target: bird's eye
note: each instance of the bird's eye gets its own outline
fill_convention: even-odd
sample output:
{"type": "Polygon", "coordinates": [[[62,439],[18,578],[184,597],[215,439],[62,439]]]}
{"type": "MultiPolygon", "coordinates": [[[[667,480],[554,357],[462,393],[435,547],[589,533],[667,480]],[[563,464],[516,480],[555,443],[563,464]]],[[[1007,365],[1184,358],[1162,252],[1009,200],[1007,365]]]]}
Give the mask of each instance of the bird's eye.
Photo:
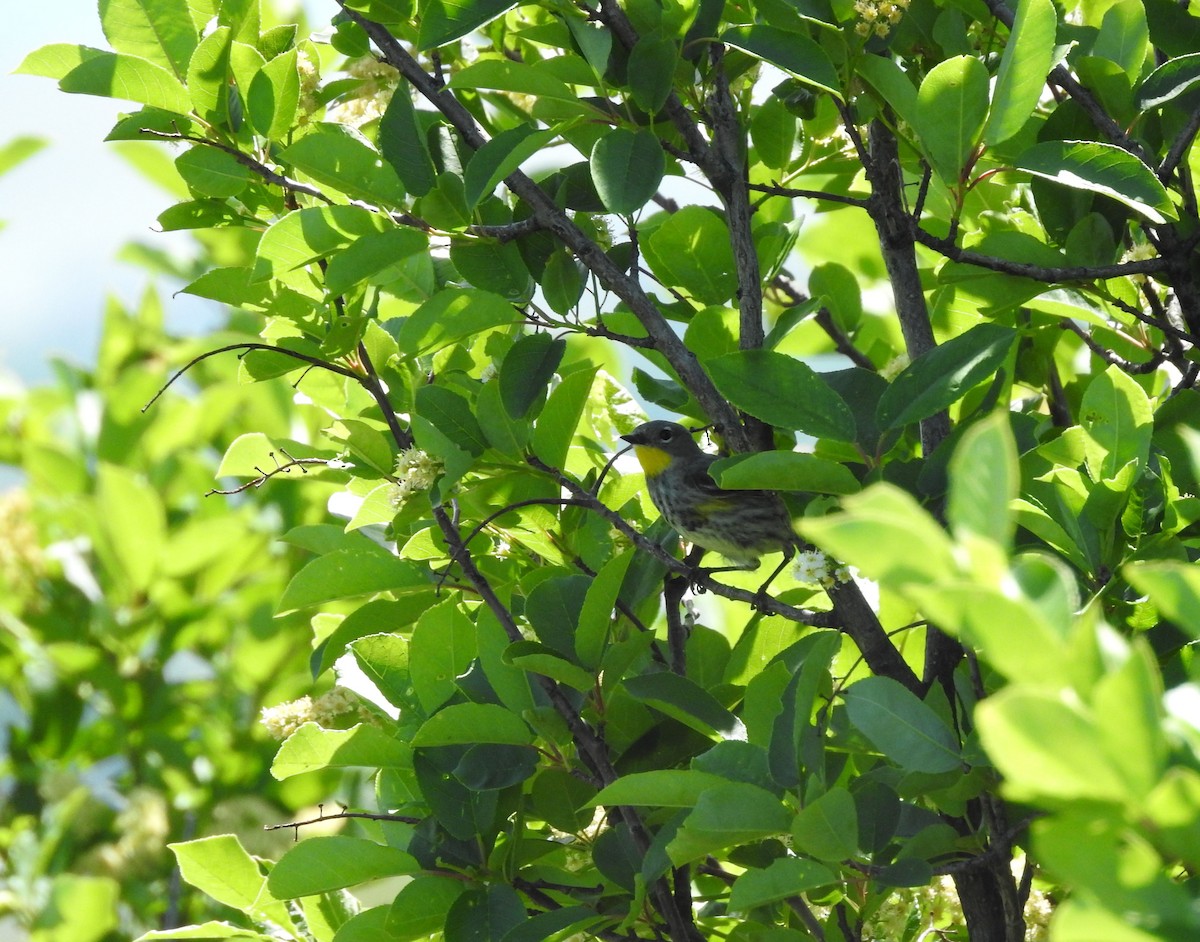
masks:
{"type": "Polygon", "coordinates": [[[672,430],[668,428],[665,428],[659,431],[659,437],[661,441],[666,442],[670,441],[673,435],[672,430]]]}

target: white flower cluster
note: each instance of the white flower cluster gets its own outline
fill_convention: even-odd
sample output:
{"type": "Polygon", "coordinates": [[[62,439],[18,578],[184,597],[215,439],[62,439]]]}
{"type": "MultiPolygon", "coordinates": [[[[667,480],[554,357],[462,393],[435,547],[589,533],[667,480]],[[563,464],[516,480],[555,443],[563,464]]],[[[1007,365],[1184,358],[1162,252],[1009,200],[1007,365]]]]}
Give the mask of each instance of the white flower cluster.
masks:
{"type": "MultiPolygon", "coordinates": [[[[861,938],[865,942],[890,942],[902,938],[930,939],[941,938],[959,927],[965,927],[965,919],[953,880],[949,875],[941,875],[929,886],[899,890],[892,894],[864,925],[861,938]],[[915,936],[911,931],[915,921],[917,929],[915,936]]],[[[1033,888],[1023,912],[1026,924],[1025,942],[1044,942],[1048,937],[1048,926],[1054,904],[1043,891],[1033,888]]]]}
{"type": "Polygon", "coordinates": [[[297,52],[297,70],[300,84],[299,109],[303,116],[310,115],[318,109],[319,105],[317,94],[320,83],[320,77],[318,65],[304,48],[299,48],[297,52]]]}
{"type": "Polygon", "coordinates": [[[427,491],[431,488],[442,468],[441,462],[433,458],[421,449],[413,447],[403,450],[397,457],[395,469],[396,484],[391,497],[392,504],[398,508],[415,493],[427,491]]]}
{"type": "Polygon", "coordinates": [[[44,572],[45,564],[33,515],[33,504],[27,492],[22,489],[15,489],[0,496],[0,587],[8,589],[13,598],[33,595],[37,581],[44,572]]]}
{"type": "Polygon", "coordinates": [[[308,696],[272,707],[263,707],[259,720],[272,737],[278,740],[285,739],[306,723],[313,722],[321,726],[330,727],[338,719],[352,713],[364,714],[360,701],[354,693],[345,687],[336,686],[314,700],[308,696]]]}
{"type": "Polygon", "coordinates": [[[362,83],[351,97],[332,106],[327,113],[328,120],[352,127],[360,127],[382,116],[398,86],[399,74],[397,70],[370,55],[349,62],[346,71],[351,77],[361,79],[362,83]]]}
{"type": "Polygon", "coordinates": [[[886,37],[901,18],[908,7],[910,0],[856,0],[854,8],[860,17],[855,29],[860,36],[867,37],[873,33],[880,38],[886,37]]]}
{"type": "Polygon", "coordinates": [[[852,574],[846,565],[833,565],[833,561],[824,553],[818,550],[799,551],[793,565],[792,573],[795,580],[803,584],[818,585],[827,589],[841,583],[849,582],[852,574]]]}

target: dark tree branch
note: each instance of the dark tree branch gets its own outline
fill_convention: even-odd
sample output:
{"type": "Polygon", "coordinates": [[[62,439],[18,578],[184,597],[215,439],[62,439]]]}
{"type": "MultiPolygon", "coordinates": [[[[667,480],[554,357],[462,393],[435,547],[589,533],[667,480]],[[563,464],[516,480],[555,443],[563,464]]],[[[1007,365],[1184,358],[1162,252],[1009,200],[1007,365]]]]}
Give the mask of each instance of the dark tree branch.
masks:
{"type": "MultiPolygon", "coordinates": [[[[738,451],[749,451],[750,442],[736,412],[718,392],[692,352],[686,346],[636,280],[624,271],[557,206],[552,198],[522,171],[515,171],[504,179],[509,189],[533,209],[533,218],[571,250],[602,284],[628,305],[660,352],[711,419],[721,426],[732,447],[738,451]]],[[[381,52],[386,62],[391,65],[443,114],[469,147],[477,149],[487,142],[471,113],[448,91],[436,83],[386,27],[343,7],[348,16],[361,25],[381,52]]]]}
{"type": "MultiPolygon", "coordinates": [[[[875,372],[876,368],[869,358],[855,347],[847,335],[834,320],[832,313],[823,305],[814,316],[815,321],[833,342],[837,352],[847,357],[855,366],[875,372]]],[[[796,306],[807,302],[811,299],[802,292],[798,290],[788,276],[780,274],[773,279],[771,286],[786,296],[792,306],[796,306]]]]}
{"type": "Polygon", "coordinates": [[[852,196],[821,191],[789,187],[778,184],[764,184],[748,183],[748,190],[763,193],[769,196],[776,196],[793,199],[807,199],[831,202],[866,209],[868,202],[866,198],[852,196]]]}
{"type": "Polygon", "coordinates": [[[1092,337],[1091,333],[1072,320],[1064,319],[1061,323],[1061,327],[1072,332],[1081,338],[1093,354],[1109,365],[1113,365],[1130,375],[1140,375],[1152,372],[1160,366],[1166,357],[1162,351],[1156,351],[1149,360],[1140,363],[1127,360],[1101,344],[1092,337]]]}
{"type": "MultiPolygon", "coordinates": [[[[180,132],[174,133],[145,128],[140,130],[149,136],[165,140],[183,141],[213,148],[228,154],[252,171],[268,184],[278,186],[288,192],[306,195],[330,205],[336,205],[336,201],[315,186],[294,180],[273,170],[252,156],[236,148],[221,142],[180,132]]],[[[474,224],[466,226],[463,230],[466,234],[493,239],[505,243],[537,231],[541,227],[533,217],[521,221],[499,225],[474,224]]],[[[352,205],[389,218],[395,223],[427,232],[434,231],[434,227],[424,220],[411,214],[391,212],[361,200],[348,199],[344,205],[352,205]]]]}
{"type": "MultiPolygon", "coordinates": [[[[534,675],[537,683],[546,695],[555,711],[566,724],[583,760],[595,778],[594,784],[601,787],[617,780],[618,776],[610,761],[606,744],[571,704],[554,680],[541,675],[534,675]]],[[[500,623],[511,641],[521,641],[523,636],[510,610],[499,598],[491,585],[462,545],[460,532],[442,505],[433,508],[434,516],[467,581],[476,591],[500,623]]],[[[648,887],[656,909],[665,921],[675,942],[700,942],[689,912],[685,914],[678,909],[666,880],[661,878],[648,887]]],[[[642,854],[646,853],[652,842],[652,837],[637,811],[632,807],[618,806],[615,810],[627,827],[634,842],[642,854]]]]}
{"type": "Polygon", "coordinates": [[[1160,257],[1108,265],[1053,267],[990,256],[962,248],[953,240],[936,236],[921,228],[915,221],[910,219],[909,226],[914,241],[943,255],[950,260],[998,272],[1050,283],[1084,282],[1135,275],[1152,275],[1166,270],[1169,266],[1168,260],[1160,257]]]}
{"type": "MultiPolygon", "coordinates": [[[[709,143],[673,89],[663,105],[663,111],[678,131],[685,145],[688,159],[695,162],[712,182],[724,171],[719,160],[715,158],[709,143]]],[[[600,0],[599,8],[593,12],[596,18],[607,26],[614,37],[627,50],[632,50],[640,37],[624,12],[615,0],[600,0]]]]}
{"type": "MultiPolygon", "coordinates": [[[[752,228],[753,207],[747,181],[745,132],[741,125],[724,66],[724,48],[717,42],[709,47],[714,80],[708,106],[713,122],[713,162],[721,165],[719,174],[710,174],[710,181],[723,203],[738,283],[737,296],[739,312],[739,349],[761,349],[764,339],[762,279],[752,228]]],[[[756,451],[771,448],[772,431],[767,424],[753,417],[746,417],[745,424],[756,451]]]]}
{"type": "MultiPolygon", "coordinates": [[[[933,350],[936,344],[916,261],[915,246],[910,219],[904,208],[901,170],[895,138],[881,121],[875,120],[869,126],[870,159],[865,168],[872,190],[868,210],[877,231],[885,265],[891,284],[897,312],[908,355],[912,361],[933,350]]],[[[923,453],[928,457],[950,432],[949,416],[944,410],[920,423],[923,453]]]]}

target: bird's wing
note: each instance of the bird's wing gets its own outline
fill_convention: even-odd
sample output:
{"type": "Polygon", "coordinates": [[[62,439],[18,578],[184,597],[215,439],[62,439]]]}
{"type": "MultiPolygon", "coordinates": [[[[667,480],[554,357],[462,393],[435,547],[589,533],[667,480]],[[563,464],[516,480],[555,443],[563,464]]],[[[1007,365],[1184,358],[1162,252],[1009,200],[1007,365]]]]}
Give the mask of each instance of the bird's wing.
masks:
{"type": "Polygon", "coordinates": [[[715,456],[705,456],[707,460],[702,464],[698,463],[687,470],[685,477],[685,483],[701,492],[706,499],[716,499],[729,498],[733,492],[721,488],[709,474],[708,470],[716,459],[715,456]]]}

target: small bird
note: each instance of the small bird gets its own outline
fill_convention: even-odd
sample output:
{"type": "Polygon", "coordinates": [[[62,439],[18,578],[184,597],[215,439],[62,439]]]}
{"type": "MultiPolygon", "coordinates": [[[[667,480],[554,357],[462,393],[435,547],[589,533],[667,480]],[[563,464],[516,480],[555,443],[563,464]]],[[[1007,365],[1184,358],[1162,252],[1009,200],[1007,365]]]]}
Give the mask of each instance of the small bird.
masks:
{"type": "Polygon", "coordinates": [[[761,555],[782,550],[785,559],[759,590],[765,589],[793,556],[799,540],[786,507],[777,493],[763,490],[730,490],[719,487],[707,471],[717,457],[702,451],[686,428],[676,423],[654,419],[620,438],[632,444],[645,476],[651,499],[668,523],[685,539],[700,547],[719,553],[740,569],[756,569],[761,555]]]}

